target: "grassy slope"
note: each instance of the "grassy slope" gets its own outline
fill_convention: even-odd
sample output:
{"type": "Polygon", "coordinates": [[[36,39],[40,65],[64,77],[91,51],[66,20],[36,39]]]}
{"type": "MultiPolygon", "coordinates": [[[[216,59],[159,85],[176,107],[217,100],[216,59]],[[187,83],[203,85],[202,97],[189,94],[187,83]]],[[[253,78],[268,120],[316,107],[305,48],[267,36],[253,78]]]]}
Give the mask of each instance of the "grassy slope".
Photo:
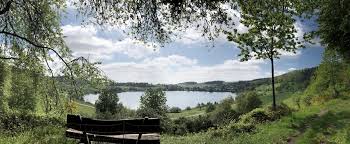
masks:
{"type": "Polygon", "coordinates": [[[299,111],[293,113],[292,115],[284,117],[277,121],[265,124],[258,125],[256,131],[253,133],[236,135],[232,135],[221,137],[212,136],[214,131],[203,132],[196,134],[190,134],[186,136],[180,137],[165,135],[163,135],[161,139],[162,143],[176,144],[199,143],[245,143],[250,144],[259,143],[263,144],[274,143],[306,143],[304,144],[313,143],[350,143],[350,99],[334,99],[322,105],[311,106],[299,111]]]}
{"type": "Polygon", "coordinates": [[[93,105],[80,102],[76,102],[77,109],[76,110],[76,114],[79,114],[85,117],[92,117],[92,118],[96,116],[96,111],[94,106],[93,105]]]}
{"type": "MultiPolygon", "coordinates": [[[[0,132],[0,144],[26,144],[30,143],[45,144],[63,144],[61,143],[68,144],[76,144],[77,142],[76,140],[70,139],[65,137],[65,132],[66,128],[63,126],[54,125],[50,126],[47,126],[37,127],[28,131],[17,133],[14,135],[7,134],[3,133],[0,132]]],[[[94,117],[95,115],[95,108],[91,105],[80,102],[76,102],[77,109],[76,114],[79,114],[86,117],[94,117]]]]}
{"type": "Polygon", "coordinates": [[[183,110],[179,113],[168,113],[169,118],[174,119],[176,119],[182,117],[192,117],[201,115],[205,114],[205,109],[207,108],[203,107],[201,109],[197,108],[193,108],[190,110],[183,110]]]}
{"type": "Polygon", "coordinates": [[[27,144],[31,143],[42,144],[63,144],[61,143],[68,144],[75,144],[78,142],[75,140],[69,139],[65,137],[65,128],[57,126],[47,126],[43,127],[38,127],[29,131],[18,133],[17,134],[13,136],[0,133],[0,143],[3,144],[27,144]]]}

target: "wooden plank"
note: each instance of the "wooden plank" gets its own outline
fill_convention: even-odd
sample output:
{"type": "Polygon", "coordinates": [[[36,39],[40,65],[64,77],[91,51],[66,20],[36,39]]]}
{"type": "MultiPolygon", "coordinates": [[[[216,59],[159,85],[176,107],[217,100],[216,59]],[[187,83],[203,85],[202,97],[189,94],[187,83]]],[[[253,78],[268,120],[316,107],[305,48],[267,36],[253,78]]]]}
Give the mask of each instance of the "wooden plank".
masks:
{"type": "Polygon", "coordinates": [[[160,120],[155,118],[145,119],[132,119],[112,121],[104,120],[98,120],[87,118],[83,118],[79,116],[73,115],[67,115],[67,127],[81,131],[85,131],[88,133],[100,134],[105,135],[131,134],[139,134],[152,133],[156,133],[160,132],[160,120]]]}
{"type": "MultiPolygon", "coordinates": [[[[87,133],[88,139],[91,141],[107,142],[118,143],[131,144],[135,144],[138,141],[138,143],[139,144],[160,144],[160,135],[159,133],[143,134],[139,141],[138,140],[138,136],[140,135],[136,134],[132,134],[116,135],[105,135],[93,134],[87,133]]],[[[66,137],[77,139],[84,139],[85,137],[82,131],[78,131],[73,129],[68,129],[66,132],[66,137]]]]}

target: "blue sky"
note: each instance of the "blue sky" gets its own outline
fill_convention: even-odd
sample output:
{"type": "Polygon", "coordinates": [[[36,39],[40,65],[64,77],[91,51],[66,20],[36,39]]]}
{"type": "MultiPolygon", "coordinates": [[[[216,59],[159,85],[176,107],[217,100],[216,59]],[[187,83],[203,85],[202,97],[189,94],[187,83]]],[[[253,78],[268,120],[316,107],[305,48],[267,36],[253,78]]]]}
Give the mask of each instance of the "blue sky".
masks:
{"type": "MultiPolygon", "coordinates": [[[[178,83],[188,81],[202,82],[216,80],[231,81],[248,80],[270,76],[270,64],[268,60],[253,60],[246,62],[239,62],[238,55],[240,51],[234,43],[227,41],[223,34],[213,41],[209,41],[202,37],[201,33],[191,28],[181,34],[181,38],[176,38],[171,42],[162,47],[155,43],[144,44],[144,43],[133,39],[127,35],[123,33],[121,29],[114,26],[101,27],[92,25],[80,25],[81,18],[77,17],[74,8],[68,8],[67,12],[61,22],[63,33],[66,37],[65,40],[67,44],[72,50],[74,56],[83,56],[87,57],[92,61],[101,61],[102,65],[100,67],[109,78],[118,82],[138,82],[161,83],[178,83]]],[[[285,73],[292,70],[313,67],[319,65],[322,58],[323,48],[318,44],[314,45],[308,45],[306,49],[300,49],[296,54],[288,53],[283,53],[280,59],[276,60],[275,66],[277,75],[285,73]]],[[[317,26],[313,21],[307,20],[306,21],[295,23],[298,30],[297,36],[316,28],[317,26]]]]}

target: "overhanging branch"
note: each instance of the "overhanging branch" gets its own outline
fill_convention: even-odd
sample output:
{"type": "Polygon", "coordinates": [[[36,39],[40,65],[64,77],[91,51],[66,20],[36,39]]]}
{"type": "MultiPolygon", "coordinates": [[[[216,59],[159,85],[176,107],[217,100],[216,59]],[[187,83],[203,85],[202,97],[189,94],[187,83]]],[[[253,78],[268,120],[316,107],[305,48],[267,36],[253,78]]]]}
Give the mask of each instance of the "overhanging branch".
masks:
{"type": "MultiPolygon", "coordinates": [[[[14,37],[21,39],[34,46],[35,47],[43,49],[46,49],[54,52],[64,64],[65,64],[69,71],[71,76],[72,82],[75,88],[74,89],[77,96],[78,94],[78,93],[76,89],[76,83],[74,79],[73,72],[70,66],[69,65],[63,58],[55,49],[45,46],[44,46],[37,44],[34,42],[24,37],[17,34],[5,31],[1,30],[3,31],[0,31],[0,34],[8,35],[14,37]]],[[[72,100],[71,98],[70,96],[70,100],[72,100]]]]}
{"type": "Polygon", "coordinates": [[[18,60],[20,58],[14,57],[6,57],[0,56],[0,59],[7,60],[18,60]]]}

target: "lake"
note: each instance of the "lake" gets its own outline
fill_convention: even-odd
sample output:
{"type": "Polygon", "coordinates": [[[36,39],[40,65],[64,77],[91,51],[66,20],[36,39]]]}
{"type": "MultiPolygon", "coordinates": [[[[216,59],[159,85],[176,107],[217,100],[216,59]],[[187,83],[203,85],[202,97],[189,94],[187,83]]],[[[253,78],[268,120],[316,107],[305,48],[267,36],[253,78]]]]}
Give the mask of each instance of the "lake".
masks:
{"type": "MultiPolygon", "coordinates": [[[[228,97],[236,97],[236,94],[228,92],[209,92],[189,91],[165,91],[167,100],[167,104],[170,108],[175,106],[184,109],[189,106],[190,107],[196,107],[198,103],[219,102],[224,99],[228,97]]],[[[125,106],[132,109],[137,109],[140,103],[140,98],[143,94],[143,92],[121,92],[123,93],[118,93],[119,98],[121,103],[125,106]]],[[[84,100],[88,102],[95,103],[95,102],[98,98],[98,94],[89,94],[84,96],[84,100]]]]}

